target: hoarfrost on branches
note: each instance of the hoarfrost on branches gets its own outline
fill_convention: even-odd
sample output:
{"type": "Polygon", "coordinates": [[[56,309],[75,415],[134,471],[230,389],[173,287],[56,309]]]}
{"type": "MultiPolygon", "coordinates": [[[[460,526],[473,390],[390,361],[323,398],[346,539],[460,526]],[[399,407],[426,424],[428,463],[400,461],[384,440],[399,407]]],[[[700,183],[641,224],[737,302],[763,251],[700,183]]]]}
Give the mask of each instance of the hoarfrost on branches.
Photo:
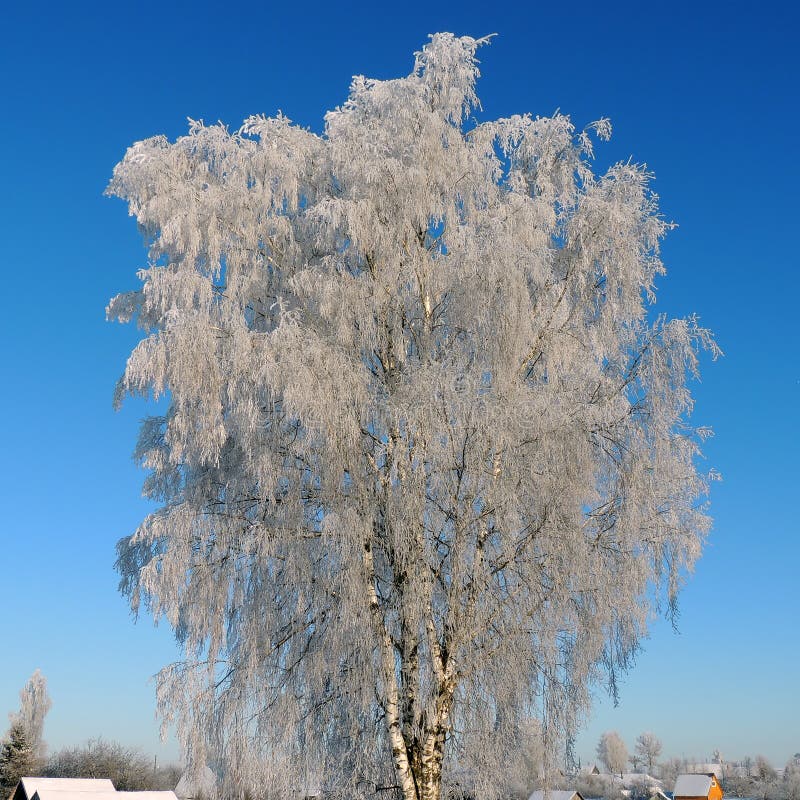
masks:
{"type": "Polygon", "coordinates": [[[661,754],[663,745],[656,735],[651,732],[644,732],[637,737],[635,744],[635,749],[636,753],[647,766],[647,770],[652,774],[658,758],[661,754]]]}
{"type": "Polygon", "coordinates": [[[131,354],[117,394],[167,395],[168,411],[143,421],[136,456],[149,471],[144,492],[161,504],[119,548],[120,583],[136,611],[142,603],[173,626],[187,657],[159,675],[159,702],[166,721],[175,721],[190,759],[221,758],[228,788],[261,794],[314,785],[355,798],[393,787],[407,800],[439,798],[442,781],[471,787],[477,798],[497,797],[512,777],[505,768],[534,719],[548,755],[588,703],[588,687],[604,674],[609,682],[628,664],[654,607],[674,600],[683,573],[697,559],[708,524],[701,503],[708,486],[695,466],[701,436],[686,421],[693,404],[685,380],[697,372],[698,350],[714,343],[693,318],[648,320],[664,224],[644,166],[621,162],[599,176],[591,170],[593,140],[611,135],[606,119],[577,132],[568,116],[520,116],[475,123],[478,39],[438,34],[417,54],[413,73],[395,81],[354,77],[346,103],[327,114],[322,136],[300,128],[285,117],[251,116],[238,131],[196,122],[174,143],[160,136],[133,145],[115,171],[108,192],[126,200],[149,245],[149,265],[140,272],[141,289],[112,299],[108,316],[138,323],[147,334],[131,354]]]}
{"type": "Polygon", "coordinates": [[[597,745],[597,754],[598,758],[606,767],[610,773],[621,775],[623,774],[628,762],[628,753],[626,745],[620,735],[615,730],[603,733],[597,745]]]}
{"type": "Polygon", "coordinates": [[[40,670],[36,669],[20,692],[20,710],[11,716],[12,723],[18,722],[22,727],[25,733],[27,744],[31,749],[36,760],[41,761],[46,753],[46,745],[43,738],[44,725],[45,717],[53,705],[47,689],[47,680],[40,670]]]}

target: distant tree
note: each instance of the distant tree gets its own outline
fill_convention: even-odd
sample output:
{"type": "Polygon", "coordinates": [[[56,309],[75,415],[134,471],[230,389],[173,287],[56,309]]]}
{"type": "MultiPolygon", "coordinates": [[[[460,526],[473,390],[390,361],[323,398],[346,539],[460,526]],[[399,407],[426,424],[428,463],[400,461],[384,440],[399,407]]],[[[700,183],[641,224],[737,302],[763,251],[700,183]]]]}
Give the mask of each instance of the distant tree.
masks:
{"type": "Polygon", "coordinates": [[[623,775],[628,759],[628,753],[627,748],[623,740],[616,731],[604,732],[601,737],[597,747],[597,754],[598,758],[606,767],[611,773],[623,775]]]}
{"type": "Polygon", "coordinates": [[[635,780],[627,787],[628,795],[628,800],[648,800],[651,794],[650,789],[650,783],[646,780],[642,778],[635,780]]]}
{"type": "Polygon", "coordinates": [[[28,740],[27,733],[24,726],[18,718],[12,721],[8,732],[0,745],[0,788],[6,796],[17,784],[21,778],[34,772],[36,761],[35,754],[28,740]]]}
{"type": "Polygon", "coordinates": [[[157,769],[151,760],[139,750],[118,743],[97,738],[92,740],[81,746],[62,749],[51,756],[43,768],[43,775],[49,777],[80,778],[110,778],[119,791],[173,789],[180,778],[181,769],[171,764],[157,769]]]}
{"type": "Polygon", "coordinates": [[[507,778],[497,788],[502,792],[504,797],[508,797],[514,800],[527,800],[533,790],[541,788],[544,774],[544,767],[545,755],[543,749],[543,740],[541,728],[536,720],[531,720],[523,731],[524,741],[522,748],[510,748],[507,778]]]}
{"type": "MultiPolygon", "coordinates": [[[[154,781],[152,787],[153,790],[167,790],[174,789],[177,785],[185,771],[183,766],[177,763],[169,762],[158,766],[154,773],[154,781]]],[[[211,794],[204,791],[203,800],[210,800],[211,794]]]]}
{"type": "Polygon", "coordinates": [[[763,755],[757,755],[755,761],[755,775],[762,781],[774,780],[777,776],[777,772],[768,759],[763,755]]]}
{"type": "Polygon", "coordinates": [[[635,753],[629,756],[629,762],[631,766],[633,772],[638,772],[639,768],[642,763],[642,758],[639,754],[635,753]]]}
{"type": "Polygon", "coordinates": [[[663,783],[666,790],[671,791],[678,776],[684,771],[682,758],[673,757],[660,764],[659,776],[663,783]]]}
{"type": "Polygon", "coordinates": [[[579,132],[565,115],[475,121],[478,39],[438,33],[418,52],[411,75],[387,81],[356,77],[342,106],[328,113],[321,136],[278,117],[253,116],[238,130],[196,123],[174,143],[161,135],[133,145],[115,170],[109,192],[126,200],[151,249],[140,289],[114,298],[108,316],[137,323],[148,332],[131,355],[117,394],[167,394],[169,410],[143,421],[137,455],[150,471],[145,492],[160,505],[118,549],[122,589],[132,601],[173,622],[187,658],[159,676],[159,707],[173,718],[190,761],[218,753],[237,789],[263,793],[278,764],[295,787],[310,769],[351,798],[398,784],[405,800],[439,800],[443,771],[464,763],[482,795],[494,793],[531,714],[541,716],[550,760],[586,704],[597,665],[628,666],[658,596],[669,608],[709,529],[697,459],[705,431],[691,427],[688,382],[710,337],[694,320],[650,315],[667,223],[660,214],[646,168],[629,161],[592,174],[594,140],[611,134],[605,119],[579,132]]]}
{"type": "Polygon", "coordinates": [[[603,800],[626,800],[621,783],[610,779],[610,775],[597,775],[584,773],[577,776],[562,787],[576,790],[585,798],[603,798],[603,800]]]}
{"type": "Polygon", "coordinates": [[[648,773],[652,774],[656,762],[662,751],[662,743],[652,732],[644,732],[637,737],[635,744],[635,750],[647,767],[648,773]]]}
{"type": "Polygon", "coordinates": [[[784,774],[783,778],[778,778],[777,772],[765,756],[759,755],[754,759],[747,757],[742,760],[742,768],[738,773],[732,770],[725,775],[725,791],[729,796],[748,797],[758,800],[800,800],[792,795],[799,790],[800,786],[796,785],[789,774],[784,774]]]}
{"type": "Polygon", "coordinates": [[[23,727],[26,733],[27,740],[37,762],[41,762],[44,758],[46,751],[46,746],[43,738],[44,720],[52,705],[47,689],[47,681],[38,668],[33,674],[20,692],[20,711],[14,716],[23,727]]]}
{"type": "Polygon", "coordinates": [[[796,754],[793,758],[789,760],[784,770],[784,788],[786,800],[800,800],[800,754],[796,754]]]}

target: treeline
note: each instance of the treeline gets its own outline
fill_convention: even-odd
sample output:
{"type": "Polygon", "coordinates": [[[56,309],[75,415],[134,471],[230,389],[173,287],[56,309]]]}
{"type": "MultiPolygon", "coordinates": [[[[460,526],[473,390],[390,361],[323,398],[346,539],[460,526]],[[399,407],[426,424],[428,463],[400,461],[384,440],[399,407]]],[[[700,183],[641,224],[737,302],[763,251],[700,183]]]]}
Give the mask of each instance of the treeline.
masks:
{"type": "Polygon", "coordinates": [[[0,741],[0,797],[7,797],[22,777],[31,776],[73,778],[109,778],[117,790],[163,790],[174,789],[181,776],[181,767],[171,763],[160,767],[139,750],[99,738],[91,740],[80,746],[65,748],[48,755],[43,733],[45,718],[52,705],[47,689],[47,681],[37,669],[20,692],[20,709],[9,715],[10,727],[0,741]]]}
{"type": "MultiPolygon", "coordinates": [[[[726,798],[746,798],[750,800],[800,800],[800,753],[796,753],[782,770],[777,770],[765,756],[748,757],[737,763],[719,764],[722,773],[721,782],[726,798]]],[[[561,783],[561,788],[577,790],[584,798],[601,798],[605,800],[649,800],[652,794],[651,788],[643,781],[623,785],[617,776],[606,774],[597,775],[586,772],[580,772],[573,776],[566,776],[561,783]]],[[[678,775],[697,771],[697,765],[704,763],[702,759],[672,758],[653,765],[653,774],[660,779],[666,791],[672,791],[678,775]]]]}
{"type": "Polygon", "coordinates": [[[64,748],[44,758],[39,757],[27,743],[24,730],[13,725],[0,749],[0,787],[7,796],[23,776],[73,778],[109,778],[117,790],[125,791],[140,790],[174,790],[183,772],[177,764],[158,765],[139,750],[99,738],[91,740],[84,745],[64,748]]]}
{"type": "Polygon", "coordinates": [[[125,746],[119,743],[98,738],[91,740],[82,746],[65,748],[52,754],[41,767],[39,774],[45,777],[84,778],[109,778],[117,790],[123,791],[146,790],[173,790],[182,775],[181,767],[175,764],[159,766],[139,750],[125,746]]]}
{"type": "Polygon", "coordinates": [[[726,775],[722,783],[726,795],[730,797],[741,797],[756,800],[800,800],[800,753],[797,753],[786,765],[780,774],[765,757],[759,756],[754,759],[747,758],[742,762],[744,766],[740,774],[726,775]]]}

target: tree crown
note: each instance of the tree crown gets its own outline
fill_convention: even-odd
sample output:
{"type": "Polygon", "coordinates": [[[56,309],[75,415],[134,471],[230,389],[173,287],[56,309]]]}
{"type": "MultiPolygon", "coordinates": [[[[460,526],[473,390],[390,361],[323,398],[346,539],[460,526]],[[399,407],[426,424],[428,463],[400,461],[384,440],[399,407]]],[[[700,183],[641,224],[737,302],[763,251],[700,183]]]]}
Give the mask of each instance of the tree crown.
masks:
{"type": "Polygon", "coordinates": [[[346,103],[326,115],[323,136],[301,129],[284,117],[251,116],[237,132],[196,122],[174,144],[159,136],[133,145],[115,171],[108,191],[127,200],[149,244],[150,264],[140,272],[142,288],[111,300],[109,317],[137,321],[147,333],[129,359],[117,393],[169,394],[169,410],[144,421],[135,455],[150,472],[144,492],[162,505],[118,548],[122,590],[173,625],[188,658],[163,672],[158,697],[168,719],[178,719],[186,748],[200,760],[209,744],[223,757],[240,786],[265,787],[264,761],[358,793],[383,782],[388,759],[409,798],[437,770],[472,762],[480,797],[497,790],[522,726],[538,716],[547,753],[588,702],[588,687],[604,664],[611,688],[636,647],[655,602],[673,602],[683,575],[698,555],[709,522],[700,503],[707,481],[694,467],[703,433],[687,424],[692,403],[685,379],[697,371],[697,350],[714,342],[695,319],[647,321],[665,225],[644,166],[621,162],[597,177],[590,167],[594,140],[611,134],[606,119],[578,132],[565,114],[475,122],[478,39],[438,34],[418,53],[411,75],[390,82],[354,77],[346,103]]]}

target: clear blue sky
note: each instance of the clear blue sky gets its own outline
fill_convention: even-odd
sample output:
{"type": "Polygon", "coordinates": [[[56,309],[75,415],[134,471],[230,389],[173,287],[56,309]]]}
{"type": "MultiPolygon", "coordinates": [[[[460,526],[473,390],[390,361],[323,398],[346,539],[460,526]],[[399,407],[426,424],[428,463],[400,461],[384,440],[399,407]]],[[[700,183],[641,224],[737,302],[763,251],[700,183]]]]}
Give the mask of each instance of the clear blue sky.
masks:
{"type": "MultiPolygon", "coordinates": [[[[52,748],[103,735],[155,752],[158,747],[151,674],[175,655],[168,629],[133,623],[115,585],[114,543],[132,530],[147,508],[138,496],[142,477],[129,458],[143,406],[131,402],[117,415],[111,409],[111,393],[137,332],[104,322],[104,305],[113,294],[133,286],[145,252],[122,202],[101,196],[113,167],[132,141],[158,133],[180,135],[187,116],[237,125],[250,113],[278,111],[319,131],[325,111],[343,101],[353,73],[386,79],[410,72],[413,52],[435,31],[500,36],[480,52],[484,74],[478,89],[487,115],[564,110],[580,126],[607,114],[616,134],[598,153],[602,164],[631,156],[653,169],[664,214],[680,224],[664,245],[669,274],[661,280],[658,308],[673,316],[698,311],[727,354],[716,364],[705,363],[703,382],[695,386],[697,422],[715,427],[707,461],[725,475],[713,494],[714,531],[704,557],[683,596],[679,635],[659,623],[623,689],[618,709],[602,698],[577,747],[582,760],[590,759],[601,731],[615,727],[629,741],[646,728],[663,738],[666,755],[705,755],[717,747],[729,758],[762,752],[779,764],[800,749],[798,451],[800,380],[798,321],[798,106],[797,13],[792,2],[727,3],[410,3],[394,5],[333,3],[44,3],[8,3],[0,18],[0,226],[3,262],[0,499],[0,633],[0,716],[16,707],[18,690],[37,666],[47,675],[54,703],[45,732],[52,748]]],[[[174,742],[158,752],[174,756],[174,742]]]]}

